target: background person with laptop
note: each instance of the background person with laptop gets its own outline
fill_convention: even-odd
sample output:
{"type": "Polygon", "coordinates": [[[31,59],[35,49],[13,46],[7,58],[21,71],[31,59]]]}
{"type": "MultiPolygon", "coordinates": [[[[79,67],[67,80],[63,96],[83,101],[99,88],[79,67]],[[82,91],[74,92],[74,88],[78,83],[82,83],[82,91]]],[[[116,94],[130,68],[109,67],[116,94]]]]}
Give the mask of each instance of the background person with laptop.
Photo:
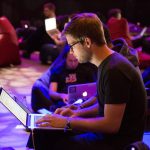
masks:
{"type": "MultiPolygon", "coordinates": [[[[66,17],[66,19],[57,18],[55,12],[55,5],[52,3],[48,2],[43,5],[43,12],[45,20],[43,22],[41,26],[37,28],[35,32],[30,35],[23,43],[22,45],[23,45],[22,49],[24,50],[23,55],[24,58],[30,58],[32,52],[37,51],[37,50],[40,51],[40,59],[43,64],[46,64],[52,62],[56,59],[60,52],[63,48],[66,41],[64,39],[62,40],[58,40],[57,35],[61,33],[62,27],[66,20],[67,23],[68,21],[68,17],[66,17]],[[47,25],[46,23],[45,25],[46,20],[51,18],[56,21],[57,29],[57,34],[52,35],[54,36],[49,36],[50,34],[48,36],[47,25]],[[63,19],[63,23],[62,21],[63,19]]],[[[48,24],[50,26],[51,24],[52,23],[48,24]]]]}
{"type": "Polygon", "coordinates": [[[122,17],[122,13],[120,9],[116,8],[112,9],[110,9],[108,13],[108,22],[107,20],[108,29],[109,29],[112,40],[114,40],[118,38],[124,38],[128,44],[129,46],[134,47],[136,48],[138,43],[143,44],[142,41],[144,40],[143,37],[147,29],[145,26],[141,31],[141,32],[136,35],[133,35],[130,33],[128,20],[126,18],[122,17]]]}
{"type": "Polygon", "coordinates": [[[69,53],[69,48],[67,45],[57,59],[52,65],[49,69],[48,72],[38,79],[33,86],[32,91],[31,103],[33,111],[36,112],[40,109],[44,108],[48,110],[55,111],[55,109],[60,107],[66,105],[68,100],[68,86],[71,85],[95,82],[97,78],[97,68],[94,64],[88,63],[80,64],[73,54],[69,53]],[[45,81],[46,82],[48,83],[46,85],[45,81]]]}
{"type": "Polygon", "coordinates": [[[116,8],[112,9],[110,9],[108,13],[108,18],[107,25],[110,32],[111,38],[113,40],[119,38],[124,38],[128,44],[129,46],[133,46],[132,43],[132,38],[129,31],[129,27],[127,19],[122,17],[121,10],[116,8]]]}

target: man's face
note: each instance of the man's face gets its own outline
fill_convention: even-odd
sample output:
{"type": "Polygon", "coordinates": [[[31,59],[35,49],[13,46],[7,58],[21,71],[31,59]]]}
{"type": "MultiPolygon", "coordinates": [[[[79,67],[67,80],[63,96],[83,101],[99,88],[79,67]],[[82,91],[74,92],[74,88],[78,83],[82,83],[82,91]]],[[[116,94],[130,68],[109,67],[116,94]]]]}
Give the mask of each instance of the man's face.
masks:
{"type": "Polygon", "coordinates": [[[68,53],[66,60],[66,64],[68,69],[76,69],[78,65],[78,61],[76,57],[72,54],[70,53],[68,53]]]}
{"type": "Polygon", "coordinates": [[[70,50],[78,60],[80,63],[85,63],[91,60],[92,56],[91,52],[89,50],[86,45],[84,41],[82,41],[82,45],[79,39],[76,39],[74,38],[70,35],[66,35],[66,37],[67,41],[71,48],[70,50]]]}
{"type": "Polygon", "coordinates": [[[53,17],[54,12],[48,8],[46,7],[44,7],[43,12],[43,13],[46,18],[50,18],[53,17]]]}

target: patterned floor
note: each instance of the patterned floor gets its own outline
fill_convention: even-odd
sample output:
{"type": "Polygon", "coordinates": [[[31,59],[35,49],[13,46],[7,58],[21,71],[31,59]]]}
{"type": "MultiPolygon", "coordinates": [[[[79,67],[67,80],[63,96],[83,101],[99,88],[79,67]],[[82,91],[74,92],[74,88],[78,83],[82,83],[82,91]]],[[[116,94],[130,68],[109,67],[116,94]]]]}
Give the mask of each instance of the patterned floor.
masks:
{"type": "MultiPolygon", "coordinates": [[[[38,60],[38,53],[37,55],[36,53],[32,55],[31,60],[23,59],[22,60],[22,64],[18,66],[13,66],[5,68],[0,68],[0,86],[1,86],[11,94],[14,94],[18,96],[23,102],[25,105],[26,103],[30,110],[30,98],[31,90],[32,86],[35,81],[41,74],[47,70],[48,66],[41,65],[41,64],[38,60]]],[[[5,150],[4,147],[12,147],[16,150],[25,150],[26,143],[28,138],[29,134],[16,118],[5,108],[0,103],[0,150],[5,150]]],[[[6,149],[9,150],[11,149],[6,149]]]]}

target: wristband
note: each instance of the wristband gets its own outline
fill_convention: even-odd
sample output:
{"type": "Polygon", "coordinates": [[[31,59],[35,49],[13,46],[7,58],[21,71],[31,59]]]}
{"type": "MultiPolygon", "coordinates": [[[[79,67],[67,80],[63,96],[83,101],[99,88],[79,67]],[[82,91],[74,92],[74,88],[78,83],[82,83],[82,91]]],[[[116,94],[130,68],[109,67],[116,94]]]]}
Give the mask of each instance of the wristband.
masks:
{"type": "Polygon", "coordinates": [[[69,118],[67,118],[67,122],[65,127],[64,128],[64,132],[68,132],[66,131],[71,129],[70,121],[69,118]]]}

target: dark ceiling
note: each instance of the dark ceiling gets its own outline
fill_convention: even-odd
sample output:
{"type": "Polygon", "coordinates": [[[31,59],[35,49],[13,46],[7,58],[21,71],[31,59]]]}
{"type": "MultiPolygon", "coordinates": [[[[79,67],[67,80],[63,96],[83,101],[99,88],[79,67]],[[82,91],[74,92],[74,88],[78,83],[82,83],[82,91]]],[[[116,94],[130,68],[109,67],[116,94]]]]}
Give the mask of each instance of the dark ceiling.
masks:
{"type": "Polygon", "coordinates": [[[8,17],[13,24],[14,26],[18,26],[21,19],[27,19],[31,21],[42,19],[42,7],[43,3],[48,2],[52,2],[56,5],[56,9],[57,15],[72,14],[70,13],[79,12],[98,12],[106,18],[107,16],[107,11],[111,8],[118,8],[122,9],[123,15],[125,17],[131,22],[135,23],[140,21],[142,25],[150,25],[150,15],[149,11],[150,7],[150,0],[92,0],[48,0],[0,0],[0,15],[4,15],[8,17]]]}

